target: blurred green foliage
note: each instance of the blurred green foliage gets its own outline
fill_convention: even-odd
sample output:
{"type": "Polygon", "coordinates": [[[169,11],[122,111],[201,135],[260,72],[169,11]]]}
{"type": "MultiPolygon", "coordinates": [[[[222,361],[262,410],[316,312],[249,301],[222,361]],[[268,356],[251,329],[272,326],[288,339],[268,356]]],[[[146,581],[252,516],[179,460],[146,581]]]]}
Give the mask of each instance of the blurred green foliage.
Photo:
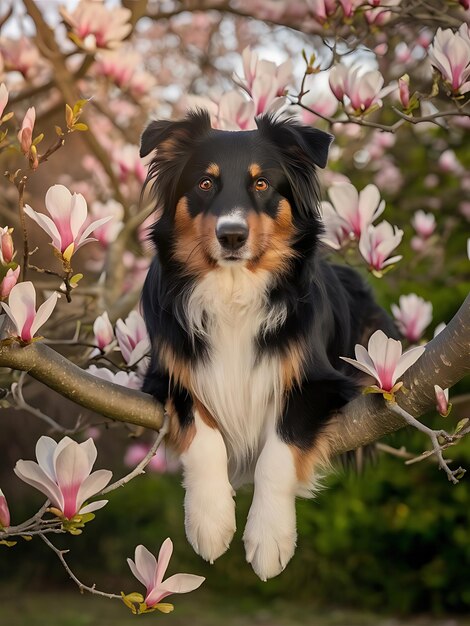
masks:
{"type": "MultiPolygon", "coordinates": [[[[434,463],[422,462],[405,468],[402,460],[382,454],[360,476],[340,471],[324,481],[327,487],[315,500],[298,502],[298,547],[294,559],[280,576],[266,583],[260,582],[245,561],[241,538],[251,498],[250,489],[237,494],[238,531],[229,551],[211,567],[194,554],[184,536],[183,511],[183,491],[176,476],[145,476],[111,494],[109,503],[86,528],[80,537],[51,537],[56,544],[71,549],[68,560],[77,576],[87,584],[96,583],[98,588],[115,592],[143,591],[127,569],[126,558],[133,555],[136,544],[142,543],[155,553],[166,536],[173,538],[175,549],[168,574],[183,571],[204,575],[208,579],[199,593],[227,600],[237,598],[238,606],[269,605],[275,601],[344,607],[388,613],[431,612],[468,612],[470,605],[468,574],[470,570],[470,485],[468,477],[452,487],[434,463]]],[[[0,579],[11,584],[13,580],[22,586],[28,581],[39,588],[65,584],[67,576],[53,554],[37,538],[27,544],[3,550],[0,562],[0,579]]],[[[424,441],[420,434],[407,431],[389,438],[389,443],[421,453],[424,441]]],[[[470,441],[448,451],[448,455],[465,467],[470,467],[470,441]]],[[[20,503],[14,505],[15,517],[32,513],[38,501],[28,503],[28,510],[19,511],[20,503]]]]}

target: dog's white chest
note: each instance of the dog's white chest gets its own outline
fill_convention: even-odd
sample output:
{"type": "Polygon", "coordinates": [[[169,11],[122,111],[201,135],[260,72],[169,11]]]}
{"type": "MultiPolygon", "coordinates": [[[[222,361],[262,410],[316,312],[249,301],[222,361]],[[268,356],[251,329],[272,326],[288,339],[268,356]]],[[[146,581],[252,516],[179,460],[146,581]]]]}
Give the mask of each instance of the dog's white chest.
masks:
{"type": "Polygon", "coordinates": [[[192,389],[217,422],[226,443],[229,460],[229,470],[235,482],[242,481],[256,460],[264,438],[266,424],[276,421],[279,410],[280,388],[281,383],[279,361],[275,356],[257,358],[256,339],[267,318],[264,299],[265,284],[244,269],[214,271],[197,287],[188,304],[188,311],[196,328],[201,327],[203,316],[197,311],[204,310],[206,340],[209,346],[208,360],[194,368],[192,375],[192,389]]]}

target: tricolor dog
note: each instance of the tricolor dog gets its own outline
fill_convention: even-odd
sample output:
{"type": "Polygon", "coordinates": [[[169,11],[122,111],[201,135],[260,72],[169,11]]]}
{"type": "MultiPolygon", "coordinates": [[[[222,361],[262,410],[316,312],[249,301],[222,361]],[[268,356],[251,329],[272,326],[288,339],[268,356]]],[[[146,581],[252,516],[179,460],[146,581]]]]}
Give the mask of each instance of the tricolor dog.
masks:
{"type": "Polygon", "coordinates": [[[356,272],[347,267],[331,265],[324,260],[319,236],[322,232],[316,167],[325,168],[331,136],[319,130],[266,116],[257,119],[257,130],[231,132],[212,129],[208,113],[196,110],[180,121],[152,121],[142,135],[141,156],[153,154],[147,182],[153,181],[156,204],[156,218],[151,237],[157,251],[144,286],[143,309],[152,344],[152,354],[143,389],[163,403],[170,418],[169,442],[180,454],[184,472],[186,533],[190,543],[202,557],[212,562],[227,550],[235,530],[235,490],[244,483],[254,482],[254,496],[243,534],[247,560],[263,581],[280,573],[294,554],[296,542],[295,497],[313,494],[322,471],[329,463],[333,419],[340,419],[340,408],[358,393],[358,382],[340,356],[353,356],[354,344],[366,342],[373,330],[390,328],[388,319],[356,272]]]}

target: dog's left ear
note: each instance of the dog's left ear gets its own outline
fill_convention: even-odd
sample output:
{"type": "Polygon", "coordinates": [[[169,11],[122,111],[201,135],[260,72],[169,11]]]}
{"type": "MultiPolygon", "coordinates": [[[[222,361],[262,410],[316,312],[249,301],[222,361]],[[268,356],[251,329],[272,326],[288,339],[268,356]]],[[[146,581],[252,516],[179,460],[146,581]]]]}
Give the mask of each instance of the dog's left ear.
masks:
{"type": "Polygon", "coordinates": [[[330,145],[335,138],[330,134],[315,128],[293,124],[290,126],[293,137],[300,149],[304,151],[313,162],[316,165],[321,168],[325,168],[327,164],[330,145]]]}
{"type": "Polygon", "coordinates": [[[283,120],[276,120],[271,116],[262,116],[257,118],[256,122],[261,133],[268,137],[277,147],[290,161],[296,159],[301,162],[310,162],[321,168],[325,168],[327,163],[329,148],[334,137],[328,133],[314,128],[302,125],[291,119],[283,120]]]}

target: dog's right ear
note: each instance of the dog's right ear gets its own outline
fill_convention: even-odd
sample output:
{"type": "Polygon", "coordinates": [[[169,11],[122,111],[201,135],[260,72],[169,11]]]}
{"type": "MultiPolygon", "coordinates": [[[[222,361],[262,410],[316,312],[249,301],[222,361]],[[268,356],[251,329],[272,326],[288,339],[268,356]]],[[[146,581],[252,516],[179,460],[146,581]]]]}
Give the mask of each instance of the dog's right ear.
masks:
{"type": "Polygon", "coordinates": [[[141,138],[140,156],[145,157],[160,146],[166,141],[173,140],[175,145],[180,143],[183,144],[190,141],[207,134],[211,129],[210,117],[207,111],[199,109],[188,112],[185,119],[178,121],[172,121],[162,120],[150,122],[144,131],[141,138]]]}

